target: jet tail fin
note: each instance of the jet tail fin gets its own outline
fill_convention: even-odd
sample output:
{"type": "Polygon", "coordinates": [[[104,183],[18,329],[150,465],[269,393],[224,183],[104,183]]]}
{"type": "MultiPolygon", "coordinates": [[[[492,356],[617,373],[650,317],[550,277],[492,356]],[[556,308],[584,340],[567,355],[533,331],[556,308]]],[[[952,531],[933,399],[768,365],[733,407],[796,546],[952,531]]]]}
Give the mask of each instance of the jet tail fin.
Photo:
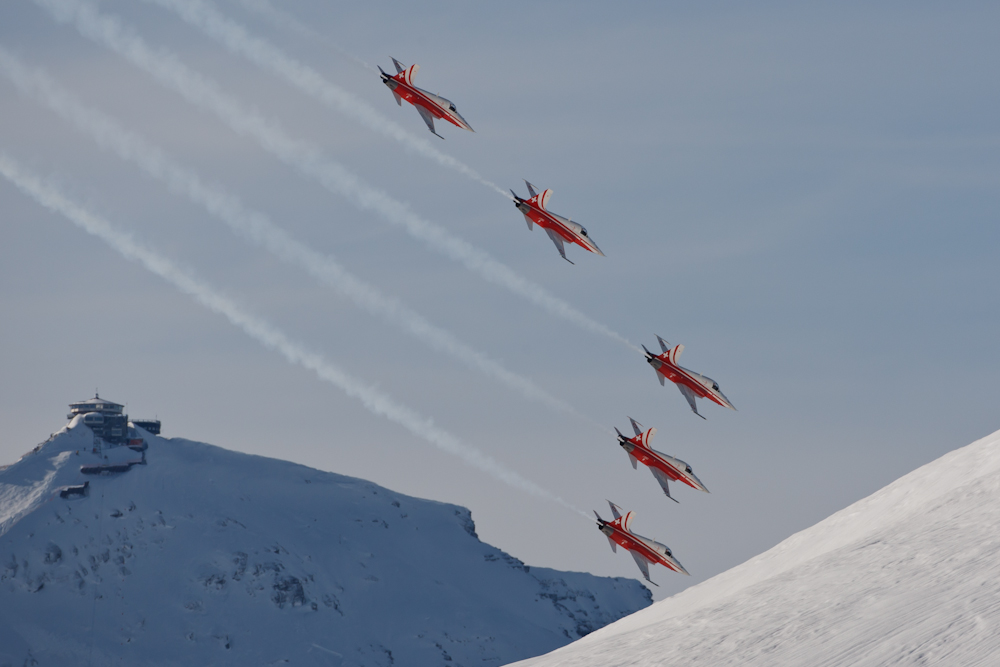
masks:
{"type": "Polygon", "coordinates": [[[537,202],[538,206],[542,209],[546,209],[548,200],[550,199],[552,193],[552,189],[545,189],[538,197],[537,202]]]}
{"type": "Polygon", "coordinates": [[[528,189],[529,195],[529,197],[533,197],[537,196],[537,192],[535,190],[533,185],[525,179],[525,183],[528,189]]]}
{"type": "Polygon", "coordinates": [[[678,365],[679,361],[679,358],[684,350],[685,349],[683,344],[678,344],[671,349],[668,353],[668,357],[672,364],[678,365]]]}
{"type": "Polygon", "coordinates": [[[618,519],[621,518],[620,508],[616,505],[610,501],[607,501],[611,509],[614,519],[618,519]]]}
{"type": "Polygon", "coordinates": [[[663,339],[658,335],[656,337],[661,347],[663,353],[669,352],[670,346],[668,342],[663,339]]]}
{"type": "Polygon", "coordinates": [[[629,418],[632,425],[636,436],[641,435],[643,431],[642,426],[635,420],[630,417],[629,418]]]}
{"type": "Polygon", "coordinates": [[[398,73],[402,73],[405,69],[405,68],[399,61],[394,58],[392,58],[392,60],[398,73]]]}

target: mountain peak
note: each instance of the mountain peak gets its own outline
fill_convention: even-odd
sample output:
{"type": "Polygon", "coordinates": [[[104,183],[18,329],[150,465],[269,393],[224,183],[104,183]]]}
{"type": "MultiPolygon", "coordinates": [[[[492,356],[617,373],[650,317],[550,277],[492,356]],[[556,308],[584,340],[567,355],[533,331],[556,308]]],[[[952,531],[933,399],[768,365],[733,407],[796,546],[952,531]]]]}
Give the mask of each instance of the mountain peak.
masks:
{"type": "Polygon", "coordinates": [[[92,432],[78,419],[0,474],[0,663],[36,660],[66,664],[120,660],[149,663],[332,664],[502,664],[561,646],[649,604],[650,593],[636,582],[532,567],[479,540],[469,511],[463,507],[409,497],[368,482],[283,461],[233,452],[194,441],[147,436],[146,466],[125,446],[94,453],[92,432]],[[101,475],[81,475],[81,467],[99,465],[125,471],[101,475]]]}

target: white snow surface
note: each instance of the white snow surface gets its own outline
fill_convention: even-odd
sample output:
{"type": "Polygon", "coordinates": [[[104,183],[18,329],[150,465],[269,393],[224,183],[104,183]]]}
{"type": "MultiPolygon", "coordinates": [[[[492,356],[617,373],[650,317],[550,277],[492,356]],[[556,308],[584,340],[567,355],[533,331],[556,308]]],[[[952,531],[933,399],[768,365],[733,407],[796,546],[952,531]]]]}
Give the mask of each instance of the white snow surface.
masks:
{"type": "Polygon", "coordinates": [[[113,476],[83,476],[80,465],[139,459],[140,455],[124,447],[107,450],[107,461],[92,452],[93,434],[78,418],[18,462],[0,470],[0,665],[277,665],[498,665],[549,651],[650,604],[650,593],[636,581],[529,567],[507,554],[479,541],[468,509],[398,494],[369,482],[277,460],[233,452],[202,443],[147,435],[147,464],[113,476]],[[58,490],[90,480],[89,496],[63,499],[58,490]]]}
{"type": "Polygon", "coordinates": [[[746,665],[831,667],[842,666],[939,665],[953,667],[1000,664],[1000,436],[998,432],[928,464],[745,563],[544,656],[517,663],[519,667],[659,665],[746,665]]]}

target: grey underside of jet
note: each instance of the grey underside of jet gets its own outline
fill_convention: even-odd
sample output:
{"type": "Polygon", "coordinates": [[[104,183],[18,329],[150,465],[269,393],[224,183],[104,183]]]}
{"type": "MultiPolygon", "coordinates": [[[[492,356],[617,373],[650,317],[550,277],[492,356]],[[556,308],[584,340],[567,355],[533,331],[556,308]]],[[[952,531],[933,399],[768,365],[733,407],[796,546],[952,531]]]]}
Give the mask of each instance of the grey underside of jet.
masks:
{"type": "Polygon", "coordinates": [[[689,404],[693,412],[699,416],[701,416],[697,409],[696,400],[696,396],[690,388],[683,384],[677,383],[678,388],[689,404]]]}
{"type": "Polygon", "coordinates": [[[648,564],[650,563],[642,556],[634,551],[629,551],[646,580],[655,584],[650,578],[648,564]]]}
{"type": "Polygon", "coordinates": [[[662,471],[656,468],[650,467],[650,470],[654,477],[660,485],[666,496],[677,502],[670,493],[669,486],[669,477],[662,471]]]}
{"type": "Polygon", "coordinates": [[[567,260],[565,252],[563,239],[557,233],[550,229],[546,229],[546,233],[556,246],[561,256],[567,260]]]}
{"type": "Polygon", "coordinates": [[[431,132],[437,136],[443,139],[435,130],[434,121],[434,116],[425,108],[419,105],[415,105],[415,107],[431,132]]]}

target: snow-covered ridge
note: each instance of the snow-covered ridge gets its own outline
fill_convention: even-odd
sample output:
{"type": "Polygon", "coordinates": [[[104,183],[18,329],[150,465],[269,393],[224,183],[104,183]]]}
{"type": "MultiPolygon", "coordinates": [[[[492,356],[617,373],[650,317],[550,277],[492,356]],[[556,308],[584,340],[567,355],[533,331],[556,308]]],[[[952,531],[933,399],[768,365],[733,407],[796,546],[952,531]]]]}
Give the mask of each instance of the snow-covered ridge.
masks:
{"type": "Polygon", "coordinates": [[[924,665],[1000,665],[1000,511],[1000,431],[922,467],[743,564],[545,656],[519,663],[531,667],[609,665],[924,665]]]}
{"type": "Polygon", "coordinates": [[[0,474],[0,664],[138,664],[460,665],[497,665],[551,650],[649,604],[649,592],[633,580],[604,578],[532,567],[478,540],[470,513],[462,507],[408,497],[367,482],[282,461],[236,453],[200,443],[148,436],[147,464],[112,476],[83,476],[81,465],[133,460],[139,455],[124,447],[106,451],[107,461],[92,452],[93,436],[83,423],[74,422],[0,474]],[[60,489],[90,481],[86,494],[60,497],[60,489]]]}

